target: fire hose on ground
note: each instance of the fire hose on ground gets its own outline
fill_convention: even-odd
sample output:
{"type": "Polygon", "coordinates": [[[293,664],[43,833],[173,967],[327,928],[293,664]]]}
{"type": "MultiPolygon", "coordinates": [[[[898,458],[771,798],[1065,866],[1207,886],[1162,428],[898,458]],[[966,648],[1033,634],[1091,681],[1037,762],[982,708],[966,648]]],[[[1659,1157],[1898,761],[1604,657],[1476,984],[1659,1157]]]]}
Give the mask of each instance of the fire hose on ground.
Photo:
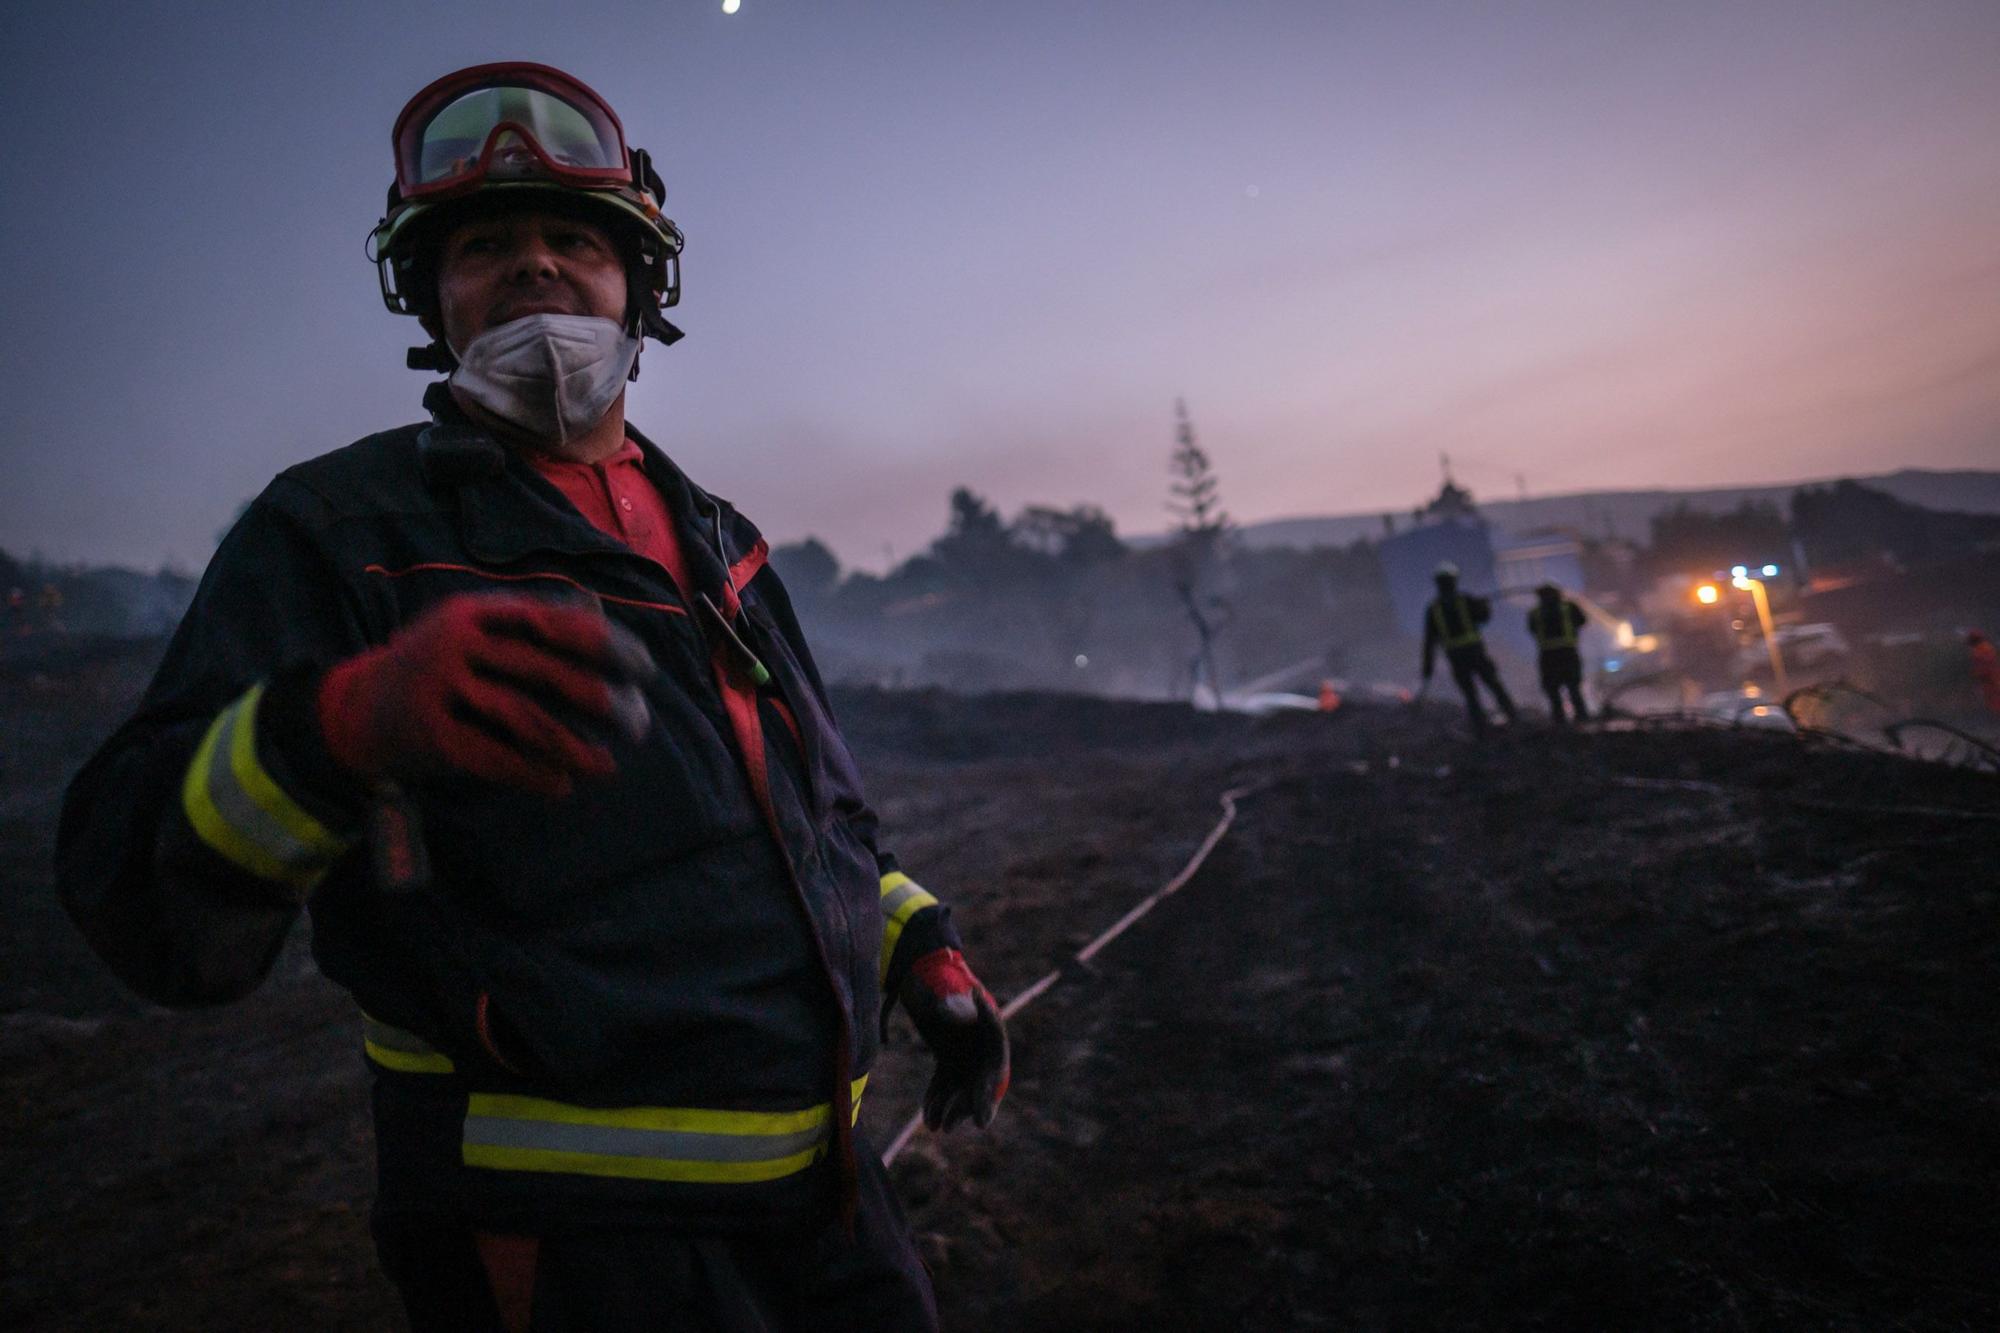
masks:
{"type": "MultiPolygon", "coordinates": [[[[1264,784],[1253,784],[1226,790],[1219,799],[1224,813],[1179,872],[1162,886],[1136,904],[1119,919],[1076,953],[1068,964],[1053,969],[1011,998],[1000,1010],[1003,1019],[1010,1019],[1056,985],[1073,966],[1086,965],[1104,948],[1154,909],[1160,902],[1186,885],[1195,875],[1234,822],[1237,812],[1237,801],[1259,789],[1264,784]]],[[[885,1167],[893,1163],[923,1124],[920,1112],[909,1119],[881,1155],[885,1167]]]]}

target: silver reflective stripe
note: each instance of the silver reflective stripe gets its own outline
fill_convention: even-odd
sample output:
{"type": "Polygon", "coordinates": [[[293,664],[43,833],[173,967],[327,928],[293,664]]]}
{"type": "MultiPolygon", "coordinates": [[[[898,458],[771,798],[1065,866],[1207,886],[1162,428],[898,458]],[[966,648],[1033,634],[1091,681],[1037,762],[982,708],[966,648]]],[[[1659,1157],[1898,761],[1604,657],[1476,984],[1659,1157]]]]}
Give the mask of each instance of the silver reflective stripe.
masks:
{"type": "Polygon", "coordinates": [[[878,968],[878,979],[886,983],[893,958],[902,932],[908,920],[918,912],[937,904],[937,899],[899,870],[880,877],[881,894],[879,901],[884,921],[878,968]]]}
{"type": "MultiPolygon", "coordinates": [[[[826,1104],[780,1112],[654,1106],[584,1107],[521,1095],[472,1092],[468,1097],[461,1147],[464,1164],[481,1169],[555,1173],[698,1184],[747,1184],[775,1180],[803,1170],[825,1157],[830,1141],[831,1108],[826,1104]]],[[[853,1082],[850,1093],[857,1114],[866,1075],[853,1082]]]]}
{"type": "Polygon", "coordinates": [[[902,907],[913,899],[921,897],[927,899],[932,897],[913,881],[902,884],[882,897],[880,901],[882,911],[885,918],[894,919],[902,907]]]}
{"type": "Polygon", "coordinates": [[[182,784],[182,807],[198,837],[218,854],[249,873],[309,892],[352,840],[333,834],[276,783],[259,761],[256,750],[256,713],[264,687],[260,682],[218,715],[199,745],[182,784]]]}
{"type": "Polygon", "coordinates": [[[715,1162],[765,1162],[813,1150],[829,1138],[826,1125],[788,1134],[723,1134],[614,1127],[535,1120],[499,1119],[469,1115],[464,1125],[465,1145],[579,1154],[616,1158],[645,1158],[715,1162]]]}
{"type": "Polygon", "coordinates": [[[233,763],[238,731],[248,725],[248,708],[241,701],[230,708],[210,765],[208,790],[211,801],[236,832],[271,857],[297,870],[314,869],[323,858],[312,846],[294,837],[278,820],[258,805],[236,779],[233,763]]]}

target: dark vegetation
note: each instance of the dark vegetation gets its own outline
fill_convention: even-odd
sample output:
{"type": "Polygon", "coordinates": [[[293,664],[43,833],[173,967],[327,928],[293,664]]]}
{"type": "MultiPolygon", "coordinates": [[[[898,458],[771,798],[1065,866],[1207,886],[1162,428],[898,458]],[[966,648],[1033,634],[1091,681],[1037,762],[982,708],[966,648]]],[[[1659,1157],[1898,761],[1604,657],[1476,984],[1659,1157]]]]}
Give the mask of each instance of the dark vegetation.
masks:
{"type": "MultiPolygon", "coordinates": [[[[882,574],[844,569],[826,545],[809,537],[773,551],[829,678],[979,691],[1034,688],[1110,696],[1188,698],[1198,682],[1220,682],[1224,690],[1313,689],[1325,676],[1370,682],[1409,682],[1417,649],[1396,627],[1374,540],[1300,548],[1246,542],[1225,511],[1219,470],[1180,404],[1165,493],[1170,535],[1134,544],[1120,538],[1109,516],[1095,505],[1028,505],[1009,518],[967,487],[950,493],[943,532],[926,548],[882,574]]],[[[1786,508],[1761,499],[1714,511],[1683,501],[1652,516],[1646,545],[1576,533],[1587,591],[1618,615],[1640,617],[1661,575],[1708,574],[1746,560],[1783,567],[1771,591],[1782,618],[1835,621],[1851,641],[1914,632],[1940,638],[1990,620],[2000,588],[2000,516],[1942,512],[1845,480],[1795,491],[1786,508]]],[[[0,556],[0,657],[15,651],[19,637],[50,633],[156,635],[170,631],[191,595],[194,580],[180,573],[55,566],[0,556]]],[[[1417,516],[1477,513],[1472,495],[1450,483],[1417,516]]],[[[1963,674],[1957,645],[1939,642],[1918,675],[1963,674]]],[[[1887,687],[1899,665],[1870,673],[1873,687],[1887,687]]],[[[1726,661],[1736,645],[1721,641],[1711,655],[1726,661]]]]}
{"type": "MultiPolygon", "coordinates": [[[[1223,514],[1215,468],[1184,417],[1171,473],[1170,506],[1179,526],[1169,542],[1128,547],[1095,507],[1028,507],[1010,521],[969,489],[953,492],[946,531],[928,550],[883,575],[842,571],[830,551],[811,539],[774,551],[832,676],[889,683],[932,683],[981,690],[1033,687],[1103,694],[1186,697],[1195,679],[1219,678],[1226,689],[1242,689],[1268,677],[1296,690],[1321,675],[1407,681],[1417,649],[1396,630],[1373,541],[1307,549],[1246,546],[1223,514]]],[[[1991,620],[2000,578],[2000,517],[1923,509],[1852,482],[1795,491],[1787,508],[1757,500],[1716,512],[1679,504],[1653,516],[1647,545],[1581,537],[1581,558],[1590,593],[1620,614],[1641,616],[1661,576],[1705,576],[1742,562],[1780,566],[1771,593],[1782,619],[1833,620],[1870,664],[1853,664],[1877,689],[1894,685],[1910,649],[1878,654],[1863,640],[1912,633],[1933,637],[1918,677],[1946,676],[1944,692],[1922,687],[1935,704],[1965,690],[1959,630],[1991,620]]],[[[1449,484],[1424,512],[1473,512],[1471,496],[1449,484]]],[[[1726,641],[1715,650],[1726,661],[1736,645],[1726,641]]]]}
{"type": "Polygon", "coordinates": [[[1950,512],[1919,507],[1848,479],[1823,487],[1806,487],[1795,493],[1790,504],[1791,525],[1807,558],[1816,565],[1836,567],[1875,562],[1904,567],[1945,559],[2000,543],[2000,516],[1950,512]]]}
{"type": "Polygon", "coordinates": [[[1681,503],[1652,519],[1651,540],[1646,552],[1647,573],[1658,576],[1684,571],[1713,571],[1744,562],[1792,564],[1791,532],[1782,513],[1775,505],[1747,500],[1733,511],[1706,512],[1681,503]]]}
{"type": "Polygon", "coordinates": [[[1103,512],[1087,504],[1065,509],[1031,505],[1009,520],[963,487],[951,496],[946,530],[930,548],[882,576],[856,570],[842,577],[830,551],[811,540],[777,548],[771,557],[793,593],[827,675],[886,683],[932,683],[979,690],[1037,687],[1089,693],[1187,696],[1203,646],[1187,610],[1192,597],[1212,626],[1218,673],[1231,687],[1303,661],[1308,674],[1396,670],[1416,652],[1396,635],[1372,544],[1316,549],[1225,550],[1222,528],[1145,549],[1124,544],[1103,512]]]}
{"type": "MultiPolygon", "coordinates": [[[[869,690],[838,700],[896,847],[915,872],[954,901],[982,974],[1004,999],[1070,955],[1178,869],[1215,820],[1221,790],[1250,784],[1238,822],[1189,887],[1016,1018],[1016,1088],[989,1135],[917,1139],[895,1172],[956,1331],[1493,1328],[1984,1330],[1999,1322],[2000,1031],[1994,779],[1740,731],[1508,732],[1478,750],[1457,739],[1449,710],[1358,710],[1255,721],[1095,698],[869,690]]],[[[260,993],[230,1009],[176,1015],[135,1004],[102,978],[53,908],[46,861],[60,779],[128,708],[157,645],[75,643],[0,673],[0,911],[0,1326],[42,1329],[353,1329],[397,1326],[365,1234],[370,1158],[365,1082],[353,1009],[292,950],[260,993]]],[[[914,1109],[923,1068],[900,1024],[863,1116],[879,1143],[914,1109]]]]}
{"type": "Polygon", "coordinates": [[[21,560],[0,550],[0,653],[8,648],[7,640],[38,633],[74,633],[119,636],[155,636],[169,633],[178,622],[192,596],[196,580],[168,567],[150,575],[121,568],[52,565],[35,559],[21,560]]]}

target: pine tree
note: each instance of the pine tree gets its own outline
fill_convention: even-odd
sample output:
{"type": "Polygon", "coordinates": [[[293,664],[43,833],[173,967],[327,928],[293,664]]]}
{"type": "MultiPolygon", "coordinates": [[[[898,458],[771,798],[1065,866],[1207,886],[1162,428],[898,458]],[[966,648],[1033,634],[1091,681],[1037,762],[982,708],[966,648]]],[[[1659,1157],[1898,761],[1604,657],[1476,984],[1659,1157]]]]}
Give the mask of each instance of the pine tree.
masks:
{"type": "Polygon", "coordinates": [[[1173,560],[1174,588],[1198,637],[1194,688],[1197,695],[1202,675],[1220,704],[1221,682],[1215,651],[1218,618],[1227,619],[1227,604],[1203,591],[1212,581],[1211,566],[1215,564],[1231,522],[1219,503],[1219,482],[1208,456],[1197,442],[1184,399],[1176,399],[1176,446],[1170,460],[1169,510],[1179,518],[1179,538],[1173,560]]]}
{"type": "Polygon", "coordinates": [[[1176,399],[1176,446],[1170,460],[1170,499],[1167,507],[1179,518],[1179,531],[1198,545],[1211,546],[1229,529],[1229,517],[1220,507],[1219,482],[1208,456],[1197,442],[1184,399],[1176,399]]]}

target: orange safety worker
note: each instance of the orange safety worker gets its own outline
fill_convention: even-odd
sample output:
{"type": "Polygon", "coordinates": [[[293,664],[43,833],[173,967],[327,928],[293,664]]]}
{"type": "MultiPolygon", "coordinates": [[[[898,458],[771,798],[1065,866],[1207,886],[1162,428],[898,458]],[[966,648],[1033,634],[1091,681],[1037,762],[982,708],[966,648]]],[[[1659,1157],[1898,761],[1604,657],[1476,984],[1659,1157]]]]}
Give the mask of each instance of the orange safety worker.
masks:
{"type": "Polygon", "coordinates": [[[1973,676],[1980,686],[1985,706],[1992,711],[2000,714],[2000,651],[1979,631],[1970,631],[1967,635],[1967,643],[1971,653],[1973,676]]]}

